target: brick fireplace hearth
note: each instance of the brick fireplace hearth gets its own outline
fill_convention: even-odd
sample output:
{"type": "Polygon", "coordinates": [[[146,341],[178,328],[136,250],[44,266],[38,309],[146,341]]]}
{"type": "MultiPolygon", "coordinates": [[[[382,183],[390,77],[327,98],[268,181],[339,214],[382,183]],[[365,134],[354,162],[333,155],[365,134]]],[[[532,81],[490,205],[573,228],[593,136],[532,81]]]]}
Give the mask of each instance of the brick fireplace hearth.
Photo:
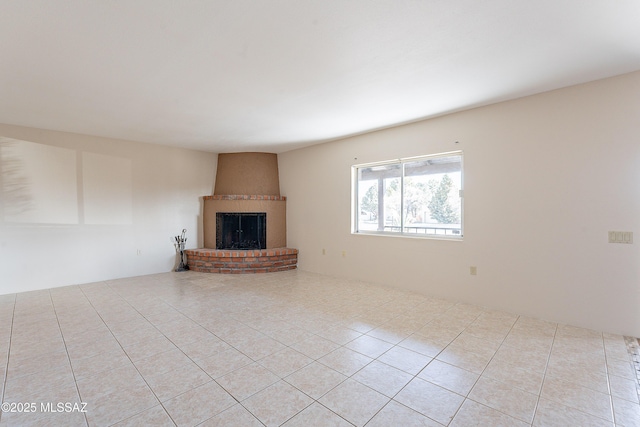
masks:
{"type": "Polygon", "coordinates": [[[291,270],[297,268],[297,258],[298,250],[290,248],[281,248],[277,249],[249,250],[223,250],[195,249],[187,251],[190,268],[191,270],[210,273],[234,273],[239,274],[277,272],[291,270]]]}

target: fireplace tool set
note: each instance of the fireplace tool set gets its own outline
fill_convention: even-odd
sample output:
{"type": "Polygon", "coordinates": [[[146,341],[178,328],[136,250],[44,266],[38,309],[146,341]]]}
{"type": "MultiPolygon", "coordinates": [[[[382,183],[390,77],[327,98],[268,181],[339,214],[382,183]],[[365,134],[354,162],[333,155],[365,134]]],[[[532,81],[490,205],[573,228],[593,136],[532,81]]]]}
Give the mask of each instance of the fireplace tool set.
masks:
{"type": "Polygon", "coordinates": [[[185,250],[185,244],[187,240],[185,236],[187,230],[183,228],[181,236],[174,236],[174,245],[176,252],[180,258],[179,266],[174,271],[179,272],[189,270],[189,267],[186,260],[186,256],[184,252],[185,250]]]}

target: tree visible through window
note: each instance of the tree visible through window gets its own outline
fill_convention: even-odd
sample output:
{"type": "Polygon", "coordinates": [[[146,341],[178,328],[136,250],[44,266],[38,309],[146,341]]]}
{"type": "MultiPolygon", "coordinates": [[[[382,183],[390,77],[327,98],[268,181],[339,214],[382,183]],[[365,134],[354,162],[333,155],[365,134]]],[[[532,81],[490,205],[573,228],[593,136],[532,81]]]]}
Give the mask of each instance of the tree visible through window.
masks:
{"type": "Polygon", "coordinates": [[[354,232],[396,233],[429,236],[462,237],[462,154],[458,152],[368,165],[354,166],[356,181],[354,186],[356,214],[354,232]]]}

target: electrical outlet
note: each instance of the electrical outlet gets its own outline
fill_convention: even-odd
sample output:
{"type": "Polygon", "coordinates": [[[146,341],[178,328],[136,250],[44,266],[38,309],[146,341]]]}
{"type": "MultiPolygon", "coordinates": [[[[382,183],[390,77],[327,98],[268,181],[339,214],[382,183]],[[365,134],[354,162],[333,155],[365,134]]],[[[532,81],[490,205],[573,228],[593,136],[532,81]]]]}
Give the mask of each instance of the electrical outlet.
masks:
{"type": "Polygon", "coordinates": [[[471,266],[470,269],[470,275],[475,275],[473,276],[477,275],[477,267],[475,266],[471,266]]]}
{"type": "Polygon", "coordinates": [[[140,249],[137,250],[137,255],[140,256],[142,255],[142,250],[140,249]]]}

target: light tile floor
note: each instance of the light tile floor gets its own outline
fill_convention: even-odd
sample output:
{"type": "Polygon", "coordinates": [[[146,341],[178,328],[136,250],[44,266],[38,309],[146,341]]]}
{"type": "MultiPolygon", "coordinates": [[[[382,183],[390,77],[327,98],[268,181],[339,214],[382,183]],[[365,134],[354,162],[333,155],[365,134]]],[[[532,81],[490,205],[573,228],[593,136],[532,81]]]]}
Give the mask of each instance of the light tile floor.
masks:
{"type": "Polygon", "coordinates": [[[528,426],[640,426],[638,385],[624,337],[563,325],[358,282],[295,271],[262,275],[229,276],[188,272],[162,274],[0,296],[0,393],[5,411],[0,414],[0,426],[290,426],[528,426]],[[87,412],[78,412],[84,402],[87,412]]]}

